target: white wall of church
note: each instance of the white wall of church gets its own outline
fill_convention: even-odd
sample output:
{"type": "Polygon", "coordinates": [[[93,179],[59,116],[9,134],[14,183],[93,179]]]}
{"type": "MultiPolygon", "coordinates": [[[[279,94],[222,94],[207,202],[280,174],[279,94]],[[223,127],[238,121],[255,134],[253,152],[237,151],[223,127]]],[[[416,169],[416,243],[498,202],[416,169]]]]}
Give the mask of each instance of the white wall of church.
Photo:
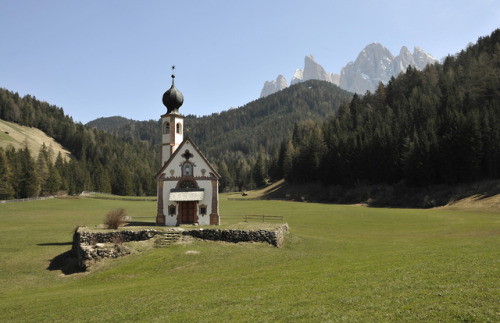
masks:
{"type": "Polygon", "coordinates": [[[174,151],[183,140],[184,137],[183,134],[184,133],[183,118],[176,115],[169,114],[169,115],[162,116],[162,165],[167,162],[171,155],[170,149],[170,145],[174,143],[174,151]],[[170,137],[173,133],[173,138],[170,137]]]}
{"type": "Polygon", "coordinates": [[[168,201],[168,193],[166,197],[167,199],[166,201],[164,198],[164,212],[163,210],[165,217],[165,225],[168,226],[176,226],[177,224],[177,213],[173,216],[170,215],[168,211],[168,206],[172,204],[176,206],[176,210],[178,213],[179,207],[177,202],[172,202],[168,201]]]}
{"type": "Polygon", "coordinates": [[[198,206],[203,205],[207,206],[206,214],[202,216],[199,212],[199,206],[198,209],[198,220],[200,225],[210,225],[210,215],[212,207],[212,200],[213,194],[212,189],[212,185],[210,180],[205,180],[203,181],[198,181],[199,186],[205,190],[205,192],[203,200],[198,203],[198,206]]]}
{"type": "Polygon", "coordinates": [[[183,141],[184,137],[184,128],[183,123],[184,119],[182,118],[175,118],[175,143],[177,143],[177,146],[174,148],[177,148],[179,144],[183,141]]]}

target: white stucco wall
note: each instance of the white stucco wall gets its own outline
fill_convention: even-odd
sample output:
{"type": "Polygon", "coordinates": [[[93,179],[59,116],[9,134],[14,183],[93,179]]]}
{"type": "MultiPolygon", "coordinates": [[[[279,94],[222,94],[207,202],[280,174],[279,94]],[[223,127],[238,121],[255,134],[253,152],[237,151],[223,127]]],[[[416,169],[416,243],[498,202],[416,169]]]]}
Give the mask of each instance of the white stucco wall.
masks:
{"type": "Polygon", "coordinates": [[[202,181],[198,181],[198,185],[205,190],[204,199],[198,203],[198,220],[200,225],[210,225],[210,215],[212,207],[212,187],[211,180],[204,180],[202,181]],[[199,206],[201,205],[206,205],[207,207],[207,211],[205,215],[203,217],[199,212],[199,206]]]}
{"type": "Polygon", "coordinates": [[[170,157],[170,144],[174,142],[174,150],[182,143],[184,136],[183,137],[184,131],[183,118],[175,115],[168,115],[162,116],[162,166],[166,163],[170,157]],[[170,132],[165,132],[165,124],[167,121],[170,125],[170,132]],[[180,124],[180,129],[182,130],[178,134],[176,130],[177,128],[177,124],[180,124]],[[172,139],[171,136],[172,132],[174,134],[172,139]]]}

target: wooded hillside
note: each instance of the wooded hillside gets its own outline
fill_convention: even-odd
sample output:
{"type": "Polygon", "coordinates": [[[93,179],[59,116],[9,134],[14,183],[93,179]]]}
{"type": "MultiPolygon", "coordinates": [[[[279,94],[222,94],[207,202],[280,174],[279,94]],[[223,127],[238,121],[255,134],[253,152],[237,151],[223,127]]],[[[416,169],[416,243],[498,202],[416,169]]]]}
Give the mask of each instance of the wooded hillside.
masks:
{"type": "Polygon", "coordinates": [[[286,180],[300,183],[320,181],[324,184],[352,185],[359,182],[394,184],[402,181],[408,185],[421,187],[433,184],[455,184],[485,179],[500,178],[500,30],[496,30],[491,36],[480,38],[477,43],[456,55],[447,57],[442,64],[435,64],[422,71],[411,68],[397,78],[393,78],[386,86],[380,84],[375,93],[360,97],[355,95],[350,103],[341,106],[337,116],[321,122],[300,124],[288,143],[285,154],[287,162],[283,166],[286,180]]]}
{"type": "MultiPolygon", "coordinates": [[[[411,68],[385,85],[380,84],[376,91],[362,96],[354,96],[329,83],[318,81],[300,83],[262,99],[251,102],[243,107],[204,117],[186,116],[185,130],[222,175],[220,190],[241,190],[256,187],[284,177],[290,183],[318,183],[348,187],[357,183],[388,184],[402,183],[413,188],[439,184],[453,185],[484,179],[498,179],[500,175],[500,29],[488,36],[480,38],[476,44],[421,71],[411,68]]],[[[84,190],[92,190],[127,195],[156,195],[156,186],[153,177],[159,168],[160,123],[154,120],[138,122],[121,118],[96,120],[90,125],[104,129],[108,132],[76,123],[59,108],[28,95],[22,98],[16,93],[0,88],[0,117],[5,120],[41,129],[70,151],[72,158],[69,162],[61,161],[54,165],[45,158],[50,152],[41,151],[42,160],[34,160],[28,150],[0,149],[0,199],[35,195],[62,189],[72,193],[84,190]],[[26,183],[33,183],[34,188],[24,189],[26,183]]]]}
{"type": "Polygon", "coordinates": [[[72,159],[68,162],[58,156],[55,164],[49,161],[50,152],[48,147],[42,147],[38,159],[34,160],[29,149],[16,150],[12,147],[4,149],[0,148],[0,199],[19,198],[28,197],[65,190],[71,194],[85,190],[93,190],[124,195],[154,195],[156,191],[156,184],[153,177],[159,166],[159,151],[151,148],[148,142],[125,139],[74,122],[70,116],[65,115],[63,109],[38,100],[28,95],[22,98],[18,94],[0,88],[0,117],[5,120],[31,127],[36,127],[52,137],[71,153],[72,159]]]}

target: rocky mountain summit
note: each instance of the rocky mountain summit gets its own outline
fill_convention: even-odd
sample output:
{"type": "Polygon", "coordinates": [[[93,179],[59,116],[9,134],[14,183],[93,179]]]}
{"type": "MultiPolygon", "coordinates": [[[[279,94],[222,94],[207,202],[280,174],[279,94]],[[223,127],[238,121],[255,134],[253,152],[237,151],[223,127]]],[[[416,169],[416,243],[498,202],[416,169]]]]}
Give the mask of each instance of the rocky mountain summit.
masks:
{"type": "Polygon", "coordinates": [[[399,55],[394,57],[390,51],[379,43],[373,43],[365,47],[354,62],[350,62],[342,69],[340,77],[340,87],[348,91],[363,94],[367,91],[374,92],[380,82],[387,84],[391,77],[395,77],[406,70],[409,66],[422,70],[428,64],[435,63],[437,60],[416,46],[412,54],[406,47],[402,47],[399,55]]]}
{"type": "MultiPolygon", "coordinates": [[[[315,61],[313,56],[309,55],[305,57],[304,70],[297,69],[292,78],[290,85],[305,81],[312,79],[328,81],[347,91],[363,94],[367,91],[374,92],[379,82],[387,84],[391,77],[395,77],[406,70],[409,65],[420,70],[424,69],[427,64],[432,64],[438,61],[435,58],[418,47],[415,47],[412,54],[407,47],[403,46],[399,54],[395,56],[386,48],[382,45],[378,43],[373,43],[366,46],[359,54],[356,60],[343,67],[340,74],[328,73],[320,64],[315,61]]],[[[266,82],[260,96],[263,97],[276,92],[288,86],[286,80],[283,75],[279,75],[275,81],[266,82]]]]}
{"type": "Polygon", "coordinates": [[[291,85],[301,82],[313,79],[327,81],[339,85],[339,75],[332,73],[327,73],[323,67],[315,61],[313,55],[309,55],[305,57],[304,70],[297,69],[291,81],[291,85]]]}
{"type": "Polygon", "coordinates": [[[271,94],[279,91],[284,89],[288,87],[288,83],[283,75],[279,74],[276,80],[270,81],[266,81],[262,90],[261,95],[260,97],[264,97],[271,94]]]}

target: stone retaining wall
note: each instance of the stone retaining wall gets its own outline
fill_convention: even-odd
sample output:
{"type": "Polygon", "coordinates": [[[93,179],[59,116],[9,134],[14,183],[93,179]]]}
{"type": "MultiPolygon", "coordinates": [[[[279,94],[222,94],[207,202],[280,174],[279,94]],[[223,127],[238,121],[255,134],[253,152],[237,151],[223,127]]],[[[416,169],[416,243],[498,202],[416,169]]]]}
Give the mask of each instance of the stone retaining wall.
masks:
{"type": "Polygon", "coordinates": [[[258,230],[231,230],[209,229],[204,229],[184,231],[182,234],[206,240],[223,241],[236,243],[241,242],[265,242],[271,244],[276,247],[281,248],[284,242],[284,236],[288,229],[288,224],[283,224],[276,229],[276,231],[258,230]]]}
{"type": "Polygon", "coordinates": [[[115,242],[120,242],[141,241],[148,240],[154,237],[155,235],[164,233],[165,232],[153,229],[133,230],[126,230],[103,232],[91,232],[83,230],[80,228],[75,231],[74,242],[76,238],[79,243],[84,244],[106,243],[115,242]]]}
{"type": "MultiPolygon", "coordinates": [[[[84,227],[80,227],[75,230],[73,237],[72,253],[77,259],[78,265],[81,269],[86,270],[94,263],[103,258],[115,258],[129,254],[130,252],[128,248],[121,244],[124,242],[148,240],[158,235],[164,235],[168,232],[164,230],[147,229],[139,230],[126,230],[103,232],[94,232],[86,231],[84,227]]],[[[279,248],[283,246],[285,233],[288,231],[288,224],[283,224],[274,231],[260,230],[232,230],[206,229],[186,230],[179,228],[173,228],[169,230],[180,231],[184,235],[207,240],[224,241],[236,243],[241,242],[265,242],[279,248]]]]}
{"type": "Polygon", "coordinates": [[[122,245],[122,242],[139,241],[148,240],[159,234],[163,234],[163,231],[151,229],[147,229],[136,231],[130,230],[103,232],[92,232],[86,231],[81,226],[75,230],[73,237],[72,254],[77,258],[78,266],[84,270],[88,269],[90,265],[103,258],[115,258],[129,254],[130,252],[127,247],[122,245]]]}

